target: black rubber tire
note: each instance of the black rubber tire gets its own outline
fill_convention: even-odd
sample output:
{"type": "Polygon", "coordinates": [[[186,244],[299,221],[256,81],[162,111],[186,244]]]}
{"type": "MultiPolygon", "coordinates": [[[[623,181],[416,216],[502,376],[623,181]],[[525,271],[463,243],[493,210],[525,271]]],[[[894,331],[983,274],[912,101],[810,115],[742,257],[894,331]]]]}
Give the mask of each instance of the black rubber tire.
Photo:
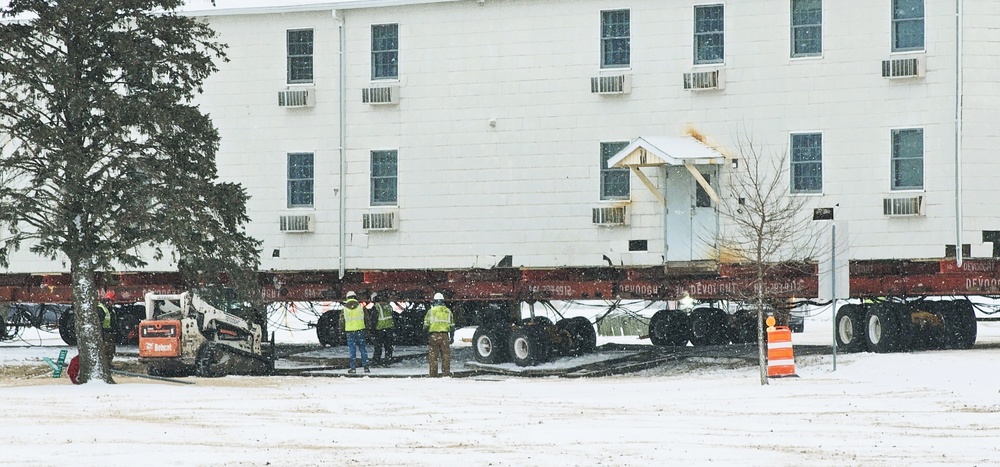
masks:
{"type": "Polygon", "coordinates": [[[497,325],[491,326],[481,326],[475,331],[472,341],[472,346],[475,360],[480,363],[489,364],[494,364],[503,363],[509,360],[507,343],[508,339],[508,334],[507,330],[497,325]]]}
{"type": "Polygon", "coordinates": [[[900,351],[907,348],[908,328],[904,328],[902,317],[909,317],[909,307],[904,304],[890,303],[886,302],[869,306],[865,319],[866,330],[865,335],[867,350],[876,353],[884,353],[900,351]]]}
{"type": "Polygon", "coordinates": [[[757,322],[757,311],[750,309],[740,309],[730,317],[731,328],[730,331],[730,340],[735,344],[748,344],[757,342],[759,336],[757,322]]]}
{"type": "Polygon", "coordinates": [[[968,349],[973,347],[977,338],[977,323],[974,306],[969,300],[955,300],[951,301],[941,302],[940,316],[942,317],[944,327],[943,332],[943,343],[942,347],[950,349],[968,349]]]}
{"type": "Polygon", "coordinates": [[[838,309],[836,317],[836,331],[837,347],[838,351],[846,353],[862,352],[867,349],[866,332],[866,322],[867,305],[849,304],[845,304],[838,309]]]}
{"type": "Polygon", "coordinates": [[[116,310],[116,334],[117,344],[122,345],[138,345],[138,327],[141,320],[145,318],[145,312],[144,308],[136,305],[130,305],[121,307],[116,310]]]}
{"type": "Polygon", "coordinates": [[[690,339],[691,335],[691,325],[690,318],[686,313],[676,310],[668,310],[664,309],[656,312],[651,319],[649,326],[648,333],[652,344],[659,346],[685,346],[690,339]]]}
{"type": "Polygon", "coordinates": [[[533,366],[548,360],[549,347],[549,343],[542,326],[522,326],[511,331],[508,340],[508,352],[513,362],[518,366],[533,366]]]}
{"type": "Polygon", "coordinates": [[[690,316],[691,328],[691,343],[696,346],[707,345],[723,345],[729,343],[729,329],[728,316],[725,311],[718,308],[710,307],[693,309],[690,316]]]}
{"type": "Polygon", "coordinates": [[[578,316],[569,319],[571,323],[569,330],[574,339],[580,343],[579,350],[580,353],[587,353],[592,352],[596,349],[597,337],[596,330],[593,324],[586,317],[578,316]]]}
{"type": "Polygon", "coordinates": [[[77,345],[77,340],[75,326],[75,314],[72,308],[69,308],[62,312],[59,319],[59,334],[61,338],[67,345],[72,346],[77,345]]]}
{"type": "Polygon", "coordinates": [[[317,338],[322,346],[332,346],[330,347],[345,345],[346,341],[346,336],[339,330],[339,317],[340,311],[334,310],[329,310],[321,315],[316,325],[317,338]]]}

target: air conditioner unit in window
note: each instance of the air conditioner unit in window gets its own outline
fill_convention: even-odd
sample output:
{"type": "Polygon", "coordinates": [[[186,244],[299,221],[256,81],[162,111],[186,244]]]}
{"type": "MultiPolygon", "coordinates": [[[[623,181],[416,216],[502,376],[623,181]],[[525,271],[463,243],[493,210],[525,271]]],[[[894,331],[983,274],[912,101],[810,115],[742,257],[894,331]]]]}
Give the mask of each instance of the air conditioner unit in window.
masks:
{"type": "Polygon", "coordinates": [[[883,207],[884,215],[889,216],[919,216],[923,215],[923,196],[914,196],[912,197],[896,197],[883,199],[883,207]]]}
{"type": "Polygon", "coordinates": [[[314,215],[309,214],[307,215],[281,215],[279,218],[280,231],[288,233],[300,233],[313,232],[315,222],[314,215]]]}
{"type": "Polygon", "coordinates": [[[713,70],[709,71],[704,71],[683,73],[683,85],[685,90],[697,91],[706,90],[724,89],[724,83],[722,70],[713,70]]]}
{"type": "Polygon", "coordinates": [[[315,90],[311,88],[305,89],[289,89],[278,91],[278,103],[279,107],[291,108],[302,107],[313,107],[315,104],[315,90]]]}
{"type": "Polygon", "coordinates": [[[393,231],[398,230],[398,215],[396,211],[380,211],[378,212],[369,212],[363,214],[363,229],[369,231],[393,231]]]}
{"type": "Polygon", "coordinates": [[[627,206],[622,205],[620,206],[598,207],[593,208],[592,213],[592,222],[594,225],[609,226],[619,226],[628,225],[628,211],[627,206]]]}
{"type": "Polygon", "coordinates": [[[376,105],[383,104],[398,104],[399,100],[399,86],[387,86],[385,87],[371,87],[362,89],[362,102],[368,104],[376,105]]]}
{"type": "Polygon", "coordinates": [[[613,75],[609,76],[600,76],[591,78],[591,93],[600,94],[629,94],[631,91],[631,75],[613,75]]]}
{"type": "Polygon", "coordinates": [[[922,57],[912,57],[908,58],[901,58],[885,60],[882,61],[882,76],[889,79],[904,78],[916,78],[923,77],[925,73],[925,69],[922,57]]]}

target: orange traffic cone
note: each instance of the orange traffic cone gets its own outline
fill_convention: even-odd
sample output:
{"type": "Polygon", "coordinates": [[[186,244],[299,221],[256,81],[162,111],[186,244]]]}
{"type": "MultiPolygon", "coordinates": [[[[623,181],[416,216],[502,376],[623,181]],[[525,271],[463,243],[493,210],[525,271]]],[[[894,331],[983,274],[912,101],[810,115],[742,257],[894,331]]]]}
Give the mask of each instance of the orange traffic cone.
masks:
{"type": "Polygon", "coordinates": [[[782,326],[770,327],[767,330],[767,371],[768,377],[778,377],[797,376],[795,373],[793,349],[791,339],[791,331],[788,327],[782,326]]]}

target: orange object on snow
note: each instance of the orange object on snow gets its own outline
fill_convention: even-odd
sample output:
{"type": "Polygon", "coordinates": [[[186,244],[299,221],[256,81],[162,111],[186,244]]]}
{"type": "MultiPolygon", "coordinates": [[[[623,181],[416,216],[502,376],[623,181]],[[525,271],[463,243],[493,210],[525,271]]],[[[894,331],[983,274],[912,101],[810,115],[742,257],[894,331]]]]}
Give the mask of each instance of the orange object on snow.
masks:
{"type": "Polygon", "coordinates": [[[767,332],[767,373],[769,377],[795,376],[794,359],[794,354],[791,339],[792,332],[788,327],[782,326],[772,328],[774,329],[769,328],[767,332]]]}

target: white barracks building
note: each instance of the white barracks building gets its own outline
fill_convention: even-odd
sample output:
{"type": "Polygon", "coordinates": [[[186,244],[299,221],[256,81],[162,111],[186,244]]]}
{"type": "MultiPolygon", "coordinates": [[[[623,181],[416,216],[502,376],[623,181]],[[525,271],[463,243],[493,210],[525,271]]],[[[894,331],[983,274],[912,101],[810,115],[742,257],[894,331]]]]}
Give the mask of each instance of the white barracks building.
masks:
{"type": "Polygon", "coordinates": [[[791,196],[807,198],[805,217],[816,207],[835,207],[835,219],[850,223],[851,259],[942,258],[965,243],[964,257],[991,257],[1000,238],[1000,197],[998,191],[1000,132],[1000,3],[992,0],[802,0],[699,2],[672,0],[371,0],[312,2],[308,0],[221,0],[188,5],[185,13],[204,18],[228,45],[229,61],[206,84],[200,103],[222,133],[219,175],[249,189],[250,234],[263,241],[262,271],[524,267],[647,265],[718,258],[711,237],[726,226],[716,203],[733,195],[722,182],[739,162],[739,139],[748,138],[772,155],[786,154],[791,196]],[[613,160],[647,158],[638,171],[606,167],[613,160]],[[716,193],[703,189],[689,168],[696,168],[716,193]],[[711,149],[687,135],[701,135],[711,149]]]}

